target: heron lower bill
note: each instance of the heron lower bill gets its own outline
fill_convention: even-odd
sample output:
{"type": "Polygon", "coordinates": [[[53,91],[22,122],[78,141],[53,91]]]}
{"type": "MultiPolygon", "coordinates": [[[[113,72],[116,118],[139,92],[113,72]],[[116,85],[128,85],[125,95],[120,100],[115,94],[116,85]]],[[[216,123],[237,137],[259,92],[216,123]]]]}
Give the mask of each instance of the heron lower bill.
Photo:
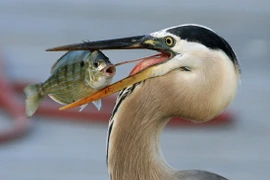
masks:
{"type": "Polygon", "coordinates": [[[109,86],[102,89],[90,96],[84,98],[73,103],[67,105],[60,108],[60,110],[64,110],[79,106],[81,106],[90,102],[95,101],[108,96],[117,92],[131,85],[142,81],[147,79],[152,78],[152,70],[155,66],[156,64],[160,64],[168,59],[168,55],[158,54],[160,55],[156,55],[144,58],[135,66],[128,77],[117,82],[109,86]]]}

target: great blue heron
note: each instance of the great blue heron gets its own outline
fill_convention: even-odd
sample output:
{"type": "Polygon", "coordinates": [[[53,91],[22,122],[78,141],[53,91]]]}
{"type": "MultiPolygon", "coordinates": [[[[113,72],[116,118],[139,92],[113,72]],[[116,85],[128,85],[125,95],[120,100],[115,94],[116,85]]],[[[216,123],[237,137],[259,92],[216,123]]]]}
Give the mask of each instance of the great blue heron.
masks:
{"type": "Polygon", "coordinates": [[[188,24],[169,28],[146,35],[117,39],[81,43],[58,47],[48,50],[81,50],[104,49],[136,49],[145,48],[160,51],[159,55],[149,57],[144,59],[136,65],[129,77],[106,88],[95,94],[67,107],[70,107],[88,102],[122,90],[119,94],[117,101],[111,116],[109,124],[107,148],[107,159],[109,175],[112,180],[224,180],[225,178],[210,172],[198,170],[177,171],[167,164],[162,155],[159,140],[161,132],[167,123],[171,118],[176,116],[191,120],[195,122],[204,122],[209,120],[221,113],[230,103],[236,95],[240,73],[240,67],[236,56],[232,48],[222,37],[218,35],[212,30],[203,26],[188,24]]]}

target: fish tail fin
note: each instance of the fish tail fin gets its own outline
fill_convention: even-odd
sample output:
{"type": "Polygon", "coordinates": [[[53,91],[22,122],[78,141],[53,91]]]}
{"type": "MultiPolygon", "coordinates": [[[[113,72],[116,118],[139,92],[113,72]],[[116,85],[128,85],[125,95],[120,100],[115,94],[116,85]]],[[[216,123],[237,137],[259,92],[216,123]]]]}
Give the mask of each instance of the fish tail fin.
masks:
{"type": "Polygon", "coordinates": [[[26,95],[26,113],[27,117],[31,117],[35,112],[38,108],[41,102],[44,97],[40,93],[41,83],[37,83],[39,84],[33,84],[28,86],[24,88],[24,91],[26,95]]]}

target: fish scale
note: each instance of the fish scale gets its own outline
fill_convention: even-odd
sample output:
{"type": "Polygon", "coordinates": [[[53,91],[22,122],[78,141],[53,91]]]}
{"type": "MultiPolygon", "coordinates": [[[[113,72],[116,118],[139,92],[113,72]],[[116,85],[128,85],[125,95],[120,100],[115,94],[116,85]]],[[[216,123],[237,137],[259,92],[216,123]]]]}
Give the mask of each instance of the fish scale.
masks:
{"type": "MultiPolygon", "coordinates": [[[[115,73],[115,67],[103,53],[99,50],[91,51],[72,51],[68,52],[61,57],[52,65],[50,77],[42,83],[35,84],[27,86],[24,90],[26,97],[26,113],[28,117],[32,116],[37,109],[43,98],[48,95],[55,101],[61,104],[69,104],[80,99],[85,97],[109,85],[110,84],[115,73]],[[110,68],[110,71],[105,71],[110,68]],[[97,65],[95,68],[95,64],[97,65]]],[[[99,110],[101,104],[101,99],[97,102],[93,102],[99,110]]]]}

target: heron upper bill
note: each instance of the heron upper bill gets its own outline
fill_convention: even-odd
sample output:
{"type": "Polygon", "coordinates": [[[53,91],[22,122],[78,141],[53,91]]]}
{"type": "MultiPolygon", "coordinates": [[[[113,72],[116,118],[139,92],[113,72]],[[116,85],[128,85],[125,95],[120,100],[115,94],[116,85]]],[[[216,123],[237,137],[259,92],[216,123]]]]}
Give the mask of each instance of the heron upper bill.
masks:
{"type": "Polygon", "coordinates": [[[47,49],[46,51],[63,51],[82,50],[94,50],[101,49],[99,50],[114,49],[146,49],[144,48],[150,49],[154,49],[156,50],[155,46],[157,43],[159,39],[153,37],[149,35],[139,35],[141,36],[137,36],[122,38],[115,39],[96,41],[86,42],[74,44],[65,45],[47,49]]]}

